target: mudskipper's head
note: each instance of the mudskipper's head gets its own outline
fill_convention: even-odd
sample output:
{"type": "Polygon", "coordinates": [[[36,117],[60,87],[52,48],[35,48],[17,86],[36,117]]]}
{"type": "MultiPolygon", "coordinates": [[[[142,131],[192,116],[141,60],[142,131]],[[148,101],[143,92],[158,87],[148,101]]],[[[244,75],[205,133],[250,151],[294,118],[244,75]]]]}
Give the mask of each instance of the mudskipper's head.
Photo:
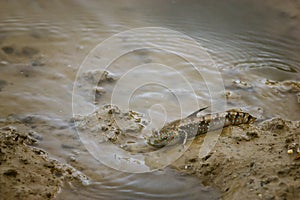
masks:
{"type": "Polygon", "coordinates": [[[152,135],[149,137],[147,139],[148,144],[157,148],[159,148],[163,147],[167,145],[173,140],[175,136],[175,131],[170,128],[163,127],[160,131],[154,130],[152,131],[152,135]]]}
{"type": "Polygon", "coordinates": [[[248,119],[248,123],[250,124],[255,122],[257,118],[249,114],[248,119]]]}

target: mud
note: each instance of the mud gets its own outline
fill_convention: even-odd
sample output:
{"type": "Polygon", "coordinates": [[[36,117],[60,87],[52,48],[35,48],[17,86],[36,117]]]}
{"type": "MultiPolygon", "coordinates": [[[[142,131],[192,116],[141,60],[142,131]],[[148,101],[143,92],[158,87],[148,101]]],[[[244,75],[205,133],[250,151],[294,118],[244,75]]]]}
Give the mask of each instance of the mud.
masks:
{"type": "Polygon", "coordinates": [[[299,169],[300,165],[300,161],[295,159],[297,155],[297,149],[292,155],[286,152],[293,146],[299,145],[300,135],[300,121],[293,122],[277,118],[276,119],[268,120],[252,126],[241,126],[224,129],[216,145],[210,153],[203,158],[199,159],[198,154],[204,137],[197,138],[183,156],[171,166],[183,173],[191,174],[200,178],[204,184],[219,188],[222,192],[222,199],[300,199],[300,173],[299,169]]]}
{"type": "MultiPolygon", "coordinates": [[[[61,25],[64,32],[55,31],[52,35],[48,30],[59,30],[59,26],[51,26],[50,19],[44,28],[39,26],[29,31],[30,37],[12,39],[20,34],[18,23],[24,22],[16,20],[16,29],[3,29],[10,23],[0,26],[3,30],[0,34],[0,67],[4,75],[0,81],[0,94],[3,95],[2,116],[6,117],[8,113],[25,114],[30,115],[18,119],[12,115],[0,120],[0,199],[55,199],[62,190],[69,188],[66,198],[78,197],[73,186],[89,184],[89,180],[83,173],[87,174],[93,180],[103,181],[101,171],[95,161],[86,159],[89,155],[76,136],[67,132],[55,133],[52,139],[58,136],[57,140],[51,141],[47,135],[55,130],[67,128],[62,126],[49,124],[49,121],[43,121],[31,116],[30,113],[42,113],[46,117],[57,110],[63,110],[69,100],[61,97],[69,96],[77,69],[73,68],[81,63],[85,55],[95,44],[94,35],[80,35],[80,26],[68,33],[68,26],[61,25]],[[51,155],[38,147],[42,140],[57,149],[56,141],[62,140],[62,150],[70,151],[69,160],[56,160],[52,155],[60,155],[61,148],[51,155]],[[7,93],[16,94],[23,90],[28,91],[30,97],[46,91],[52,100],[44,99],[37,101],[22,94],[20,99],[7,93]],[[47,82],[43,84],[39,80],[59,80],[56,84],[47,82]],[[51,69],[59,73],[48,76],[47,71],[51,69]],[[71,38],[69,43],[63,40],[67,37],[71,38]],[[31,106],[43,102],[41,106],[33,107],[31,106]],[[41,91],[34,85],[40,85],[41,91]],[[60,88],[61,84],[67,87],[60,88]],[[53,100],[54,106],[50,105],[53,100]],[[74,46],[74,41],[78,41],[74,46]]],[[[205,135],[197,137],[187,151],[175,162],[170,167],[182,174],[198,177],[205,185],[222,191],[222,199],[286,199],[291,200],[300,199],[300,161],[299,157],[300,133],[300,121],[291,121],[273,116],[280,116],[298,120],[300,97],[300,88],[299,79],[294,81],[283,73],[278,79],[271,80],[271,71],[256,72],[264,74],[263,79],[258,79],[249,73],[249,79],[255,79],[252,83],[246,78],[235,77],[228,82],[226,97],[230,106],[240,106],[258,107],[256,111],[260,113],[259,122],[249,125],[225,128],[211,152],[201,159],[198,155],[205,135]],[[248,102],[246,97],[254,95],[248,91],[255,91],[263,98],[248,102]],[[280,114],[268,113],[261,106],[270,105],[275,110],[280,114]],[[272,103],[273,98],[280,96],[280,101],[272,103]],[[257,87],[256,82],[262,82],[262,88],[257,87]]],[[[95,138],[99,143],[110,142],[128,151],[135,153],[153,151],[145,142],[142,131],[147,124],[142,115],[133,111],[126,112],[114,107],[104,107],[87,116],[82,116],[75,119],[79,129],[95,138]]],[[[284,38],[290,38],[295,42],[299,41],[300,28],[300,1],[285,1],[273,0],[265,2],[271,9],[275,9],[281,18],[289,18],[289,24],[272,23],[266,28],[272,29],[271,24],[277,32],[269,33],[284,38]]],[[[83,75],[82,85],[87,88],[94,87],[95,103],[102,103],[106,92],[105,87],[117,81],[117,75],[101,71],[91,71],[83,75]]],[[[100,37],[99,41],[122,29],[109,29],[92,20],[103,17],[91,14],[88,21],[97,25],[101,31],[108,31],[100,37]]],[[[153,166],[166,157],[148,158],[146,165],[153,166]]],[[[278,70],[294,73],[298,71],[287,63],[278,70]]],[[[145,24],[142,14],[139,18],[140,24],[128,24],[129,27],[139,27],[145,24]]],[[[156,61],[141,51],[141,57],[145,57],[146,63],[156,61]]],[[[250,36],[248,40],[253,40],[253,47],[261,43],[250,36]]],[[[276,54],[281,52],[270,45],[276,54]]],[[[23,13],[22,4],[17,13],[23,13]]],[[[137,21],[132,18],[123,17],[129,21],[137,21]]],[[[190,18],[191,24],[198,13],[190,18]]],[[[65,6],[63,13],[69,7],[74,10],[72,6],[65,6]]],[[[172,16],[172,21],[165,20],[166,24],[174,21],[172,16]]],[[[58,15],[61,22],[64,15],[58,15]]],[[[179,22],[175,27],[183,27],[179,22]]],[[[235,61],[239,59],[238,56],[231,59],[235,61]]],[[[92,193],[99,194],[96,188],[92,193]]],[[[78,22],[85,27],[85,22],[78,22]]],[[[87,188],[78,186],[83,191],[87,188]]],[[[90,32],[99,30],[91,28],[90,32]]],[[[293,46],[286,45],[294,51],[293,46]]],[[[29,8],[28,12],[36,13],[29,8]]],[[[297,48],[294,53],[298,57],[297,48]]],[[[113,175],[107,179],[115,179],[113,175]]],[[[260,39],[265,36],[258,34],[260,39]]],[[[115,187],[109,183],[109,188],[115,187]]],[[[110,193],[117,192],[109,189],[110,193]]],[[[65,113],[72,113],[68,109],[65,113]]],[[[3,11],[4,15],[11,16],[3,11]]],[[[208,39],[210,44],[213,40],[208,39]]],[[[112,20],[111,24],[117,22],[112,20]]],[[[158,18],[163,22],[163,18],[158,18]]]]}
{"type": "MultiPolygon", "coordinates": [[[[299,155],[300,131],[300,121],[290,121],[279,118],[275,118],[250,125],[243,125],[224,128],[216,144],[210,153],[201,159],[199,156],[199,151],[203,142],[205,135],[199,136],[195,139],[189,148],[171,167],[177,170],[181,173],[196,176],[207,186],[219,189],[222,193],[222,199],[300,199],[300,173],[299,169],[300,165],[299,155]],[[292,149],[294,153],[287,153],[292,149]]],[[[131,151],[152,151],[153,149],[145,145],[135,146],[139,136],[129,134],[132,130],[136,134],[141,133],[143,126],[141,122],[141,116],[133,112],[123,113],[115,106],[105,106],[89,116],[77,119],[79,128],[82,129],[94,127],[92,133],[94,138],[98,138],[99,143],[110,141],[117,145],[131,151]],[[123,124],[123,128],[117,126],[123,124]]],[[[154,160],[149,160],[147,164],[150,166],[153,165],[154,160]]],[[[154,162],[159,162],[163,158],[158,158],[154,162]]]]}
{"type": "Polygon", "coordinates": [[[4,80],[0,80],[0,92],[1,92],[3,88],[7,85],[7,82],[4,80]]]}
{"type": "MultiPolygon", "coordinates": [[[[296,159],[299,153],[300,121],[289,121],[279,118],[275,118],[251,125],[244,125],[225,128],[211,152],[201,159],[198,155],[205,135],[197,137],[188,149],[171,167],[177,170],[180,174],[196,176],[207,186],[216,188],[222,192],[222,199],[300,199],[300,181],[300,160],[296,159]],[[292,149],[292,153],[287,152],[292,149]]],[[[32,131],[22,123],[31,124],[32,118],[28,117],[21,120],[2,120],[1,136],[0,145],[1,182],[0,193],[7,199],[52,199],[66,183],[84,184],[88,182],[87,178],[80,172],[69,166],[52,159],[42,150],[35,147],[42,138],[38,133],[32,131]]],[[[133,111],[123,112],[115,106],[105,106],[90,115],[78,117],[74,120],[80,131],[86,131],[101,143],[109,141],[125,149],[136,153],[142,151],[152,151],[153,149],[145,144],[141,131],[147,123],[140,114],[133,111]]],[[[163,158],[159,158],[146,161],[150,167],[163,158]]],[[[67,144],[64,148],[70,148],[67,144]]]]}
{"type": "Polygon", "coordinates": [[[93,113],[89,115],[85,116],[77,116],[73,119],[75,123],[77,128],[81,134],[85,134],[96,141],[100,144],[105,142],[112,143],[127,151],[136,152],[145,152],[153,150],[152,147],[147,145],[142,131],[148,123],[144,118],[142,114],[134,111],[130,111],[126,112],[120,110],[117,106],[113,105],[106,105],[101,107],[93,113]]]}
{"type": "Polygon", "coordinates": [[[35,48],[26,46],[22,47],[21,47],[17,49],[13,46],[4,46],[3,45],[2,50],[5,54],[13,54],[17,56],[20,56],[29,57],[29,58],[39,53],[39,50],[35,48]]]}
{"type": "Polygon", "coordinates": [[[1,193],[0,199],[53,199],[64,184],[78,183],[88,183],[88,179],[81,173],[70,166],[61,163],[49,157],[47,153],[41,149],[35,147],[38,141],[37,139],[41,139],[39,135],[33,132],[23,132],[21,129],[28,129],[25,127],[21,128],[20,131],[16,128],[12,126],[5,126],[0,129],[0,195],[1,193]]]}
{"type": "MultiPolygon", "coordinates": [[[[300,199],[300,162],[299,155],[300,133],[300,121],[290,121],[280,118],[274,118],[249,125],[244,125],[226,128],[223,131],[212,151],[202,159],[198,155],[205,135],[197,137],[189,148],[171,167],[182,174],[196,176],[207,186],[222,191],[222,199],[300,199]]],[[[38,121],[33,116],[19,117],[13,115],[0,121],[0,148],[0,191],[2,199],[53,199],[61,189],[73,184],[86,184],[89,180],[79,171],[84,171],[84,165],[77,161],[77,156],[72,156],[69,161],[76,169],[66,164],[59,162],[49,157],[46,152],[38,148],[38,144],[44,137],[30,129],[35,128],[36,124],[48,126],[45,121],[38,121]]],[[[116,106],[107,105],[86,116],[78,116],[69,121],[72,126],[74,121],[79,131],[89,135],[99,143],[111,142],[127,151],[134,153],[149,152],[156,150],[146,144],[143,131],[148,124],[143,115],[134,111],[122,111],[116,106]]],[[[279,81],[265,80],[266,88],[279,94],[286,94],[299,95],[300,90],[299,81],[279,81]]],[[[101,83],[111,83],[116,80],[116,76],[107,72],[96,72],[86,73],[82,82],[83,86],[97,85],[99,77],[101,83]]],[[[226,93],[228,101],[240,97],[234,88],[251,89],[251,85],[243,81],[233,81],[233,88],[226,93]]],[[[145,163],[151,168],[156,168],[158,163],[164,159],[161,155],[157,157],[146,156],[145,163]]],[[[36,59],[32,60],[31,69],[43,65],[43,60],[36,59]]],[[[93,91],[101,96],[106,91],[98,85],[93,91]]],[[[5,90],[8,83],[0,80],[0,89],[5,90]]],[[[74,149],[73,145],[63,144],[62,149],[74,149]]],[[[61,127],[51,127],[56,130],[61,127]]],[[[91,171],[89,175],[94,175],[91,171]]],[[[164,152],[173,150],[168,149],[164,152]]]]}

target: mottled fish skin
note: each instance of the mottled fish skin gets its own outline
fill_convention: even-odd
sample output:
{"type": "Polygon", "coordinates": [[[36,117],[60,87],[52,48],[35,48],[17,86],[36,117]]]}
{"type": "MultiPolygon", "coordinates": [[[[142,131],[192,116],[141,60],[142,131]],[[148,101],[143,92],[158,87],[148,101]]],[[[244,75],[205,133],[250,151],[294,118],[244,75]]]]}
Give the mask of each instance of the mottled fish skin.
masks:
{"type": "Polygon", "coordinates": [[[178,143],[179,141],[199,135],[207,133],[207,132],[216,130],[232,125],[249,124],[255,122],[256,118],[245,112],[237,111],[230,110],[225,112],[209,114],[201,116],[190,116],[181,120],[177,120],[169,123],[164,126],[160,131],[154,131],[152,135],[148,138],[147,142],[152,146],[159,148],[167,145],[171,143],[178,143]]]}

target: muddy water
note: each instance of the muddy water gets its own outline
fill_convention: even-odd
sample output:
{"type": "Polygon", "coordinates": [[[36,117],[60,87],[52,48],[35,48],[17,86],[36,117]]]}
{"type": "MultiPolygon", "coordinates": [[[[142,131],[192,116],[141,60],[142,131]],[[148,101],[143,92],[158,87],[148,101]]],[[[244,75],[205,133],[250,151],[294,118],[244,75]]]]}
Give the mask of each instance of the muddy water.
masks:
{"type": "MultiPolygon", "coordinates": [[[[76,132],[69,126],[72,115],[72,94],[77,72],[86,56],[95,46],[114,34],[133,28],[146,27],[162,27],[181,32],[198,41],[210,55],[218,68],[217,73],[210,65],[202,68],[210,77],[204,77],[196,71],[194,67],[184,59],[188,54],[174,54],[156,49],[138,50],[122,56],[112,62],[108,69],[122,83],[117,81],[100,85],[105,92],[93,102],[86,98],[87,104],[99,106],[111,102],[112,94],[118,94],[113,98],[121,106],[141,112],[151,123],[146,129],[162,126],[161,122],[176,119],[189,113],[200,107],[214,103],[222,103],[226,94],[227,106],[242,108],[264,118],[269,118],[277,116],[292,120],[300,119],[299,93],[300,51],[299,9],[291,4],[278,5],[255,3],[255,1],[232,1],[228,2],[206,1],[199,2],[193,1],[125,1],[114,3],[108,1],[98,2],[69,1],[61,2],[43,2],[31,1],[21,2],[1,2],[0,27],[0,84],[1,118],[16,117],[21,119],[43,136],[40,146],[59,160],[68,162],[91,177],[92,183],[86,186],[67,186],[58,197],[62,199],[80,197],[79,199],[106,198],[133,199],[174,198],[199,199],[199,197],[217,199],[218,192],[202,186],[200,181],[192,177],[180,175],[169,169],[147,174],[129,174],[113,170],[99,163],[88,153],[78,139],[76,132]],[[212,98],[208,87],[217,84],[224,84],[225,91],[216,91],[217,98],[212,98]],[[156,83],[170,84],[170,88],[164,88],[159,84],[144,84],[133,91],[143,78],[150,78],[156,83]],[[154,62],[168,66],[172,69],[168,68],[145,65],[154,62]],[[134,72],[128,73],[133,67],[144,65],[134,72]],[[121,98],[131,93],[130,98],[121,98]],[[119,92],[113,93],[116,86],[119,92]]],[[[119,50],[113,47],[106,49],[110,55],[119,50]]],[[[104,70],[101,65],[98,70],[104,70]]],[[[151,33],[146,36],[152,38],[151,33]]]]}

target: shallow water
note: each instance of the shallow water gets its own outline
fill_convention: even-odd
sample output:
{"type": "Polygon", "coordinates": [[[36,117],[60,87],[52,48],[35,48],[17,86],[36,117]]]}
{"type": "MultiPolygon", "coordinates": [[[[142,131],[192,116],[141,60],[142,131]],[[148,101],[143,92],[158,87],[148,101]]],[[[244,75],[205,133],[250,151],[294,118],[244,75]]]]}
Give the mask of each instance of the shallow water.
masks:
{"type": "MultiPolygon", "coordinates": [[[[300,119],[299,90],[280,85],[265,84],[268,80],[281,82],[287,80],[300,81],[300,46],[299,13],[287,6],[256,3],[252,1],[200,1],[124,1],[116,3],[105,1],[101,2],[93,1],[85,2],[81,1],[47,2],[28,1],[23,3],[12,1],[1,2],[0,27],[0,82],[1,118],[14,114],[20,116],[35,116],[31,126],[44,137],[40,146],[58,159],[68,162],[81,170],[93,179],[94,183],[84,187],[74,186],[62,191],[61,198],[74,198],[74,193],[82,199],[98,198],[103,199],[111,198],[128,199],[178,198],[197,199],[196,195],[205,197],[218,198],[218,193],[210,189],[205,190],[198,179],[188,176],[181,176],[170,170],[148,174],[128,174],[116,171],[102,165],[93,159],[79,142],[75,131],[70,127],[68,122],[72,116],[72,95],[77,73],[85,57],[96,45],[113,35],[133,28],[150,27],[161,27],[181,32],[199,42],[210,55],[217,66],[217,71],[211,66],[202,66],[200,74],[184,57],[202,61],[199,56],[182,52],[172,53],[153,48],[136,50],[119,57],[106,68],[120,81],[100,85],[105,90],[104,94],[95,99],[83,99],[94,110],[94,101],[100,106],[112,101],[122,108],[129,108],[145,114],[145,118],[151,122],[145,131],[162,126],[163,122],[173,120],[186,115],[205,105],[217,104],[223,107],[237,107],[266,118],[278,116],[291,120],[300,119]],[[224,105],[224,92],[231,93],[224,105]],[[168,67],[154,65],[150,63],[158,63],[168,67]],[[224,85],[225,90],[217,90],[224,85]],[[78,162],[71,161],[74,156],[78,162]],[[128,71],[138,66],[135,71],[128,71]]],[[[162,33],[149,33],[144,38],[157,39],[167,36],[162,33]]],[[[118,45],[109,47],[106,51],[107,55],[112,55],[120,50],[118,45]]],[[[179,47],[174,43],[168,45],[176,51],[179,47]]],[[[99,66],[98,70],[103,70],[105,66],[99,66]]],[[[138,39],[132,44],[138,44],[138,39]]],[[[123,45],[124,50],[129,46],[123,45]]]]}

